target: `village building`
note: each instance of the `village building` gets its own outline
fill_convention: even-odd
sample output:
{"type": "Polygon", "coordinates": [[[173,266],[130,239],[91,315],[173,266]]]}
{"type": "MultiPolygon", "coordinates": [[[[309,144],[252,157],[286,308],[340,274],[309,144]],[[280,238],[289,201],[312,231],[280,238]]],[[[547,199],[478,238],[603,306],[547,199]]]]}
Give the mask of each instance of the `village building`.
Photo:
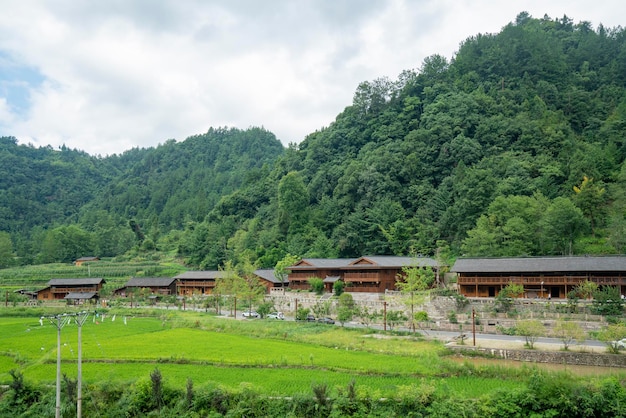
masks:
{"type": "Polygon", "coordinates": [[[85,263],[98,261],[101,259],[98,257],[91,256],[87,256],[85,257],[81,257],[75,260],[74,263],[76,266],[80,266],[85,263]]]}
{"type": "Polygon", "coordinates": [[[94,292],[71,292],[65,296],[65,300],[72,304],[77,305],[83,304],[87,302],[96,303],[99,298],[98,293],[94,292]]]}
{"type": "Polygon", "coordinates": [[[366,256],[355,259],[303,259],[294,265],[289,267],[289,282],[290,289],[310,290],[309,278],[321,278],[324,282],[326,291],[331,291],[335,282],[341,279],[345,284],[345,291],[352,292],[364,292],[383,293],[387,291],[397,290],[397,282],[403,279],[404,273],[403,269],[407,267],[431,267],[437,274],[439,267],[437,261],[428,257],[376,256],[366,256]]]}
{"type": "Polygon", "coordinates": [[[565,256],[561,257],[530,257],[508,258],[458,258],[450,272],[456,273],[459,292],[467,297],[496,297],[500,291],[510,283],[523,285],[524,290],[523,297],[529,298],[556,299],[564,299],[571,290],[581,283],[588,280],[600,286],[618,286],[622,295],[626,294],[626,256],[565,256]]]}
{"type": "Polygon", "coordinates": [[[289,271],[288,278],[290,290],[310,290],[309,278],[318,278],[323,280],[329,277],[342,277],[342,268],[350,264],[355,259],[333,259],[311,258],[306,258],[301,260],[287,269],[289,271]]]}
{"type": "Polygon", "coordinates": [[[288,278],[283,282],[281,279],[276,277],[273,269],[257,269],[254,273],[262,284],[266,287],[266,293],[270,293],[277,290],[284,289],[289,285],[288,278]]]}
{"type": "Polygon", "coordinates": [[[217,279],[226,277],[227,272],[221,271],[188,271],[174,277],[177,287],[177,294],[180,296],[191,296],[195,294],[204,295],[212,294],[216,284],[217,279]]]}
{"type": "Polygon", "coordinates": [[[118,296],[127,296],[130,294],[138,295],[142,293],[149,295],[163,296],[168,295],[176,295],[176,278],[158,277],[149,277],[141,278],[133,277],[126,283],[124,287],[115,290],[114,294],[118,296]]]}
{"type": "Polygon", "coordinates": [[[60,300],[65,299],[68,294],[73,293],[89,293],[94,292],[97,296],[105,283],[105,280],[101,278],[80,278],[78,279],[52,279],[47,283],[47,287],[38,291],[37,296],[37,300],[60,300]]]}

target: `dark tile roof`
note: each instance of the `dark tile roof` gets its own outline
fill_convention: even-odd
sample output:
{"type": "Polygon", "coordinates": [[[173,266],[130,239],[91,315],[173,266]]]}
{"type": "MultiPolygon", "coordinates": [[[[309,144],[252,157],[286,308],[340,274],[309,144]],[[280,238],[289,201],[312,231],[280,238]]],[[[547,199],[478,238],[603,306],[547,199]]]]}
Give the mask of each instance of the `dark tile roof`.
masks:
{"type": "Polygon", "coordinates": [[[169,287],[175,282],[176,278],[159,277],[155,277],[137,278],[133,277],[126,283],[125,287],[169,287]]]}
{"type": "Polygon", "coordinates": [[[48,283],[49,286],[68,286],[89,285],[96,285],[105,282],[103,278],[81,278],[79,279],[51,279],[48,283]]]}
{"type": "Polygon", "coordinates": [[[71,292],[66,295],[64,299],[85,300],[91,299],[98,296],[96,292],[71,292]]]}
{"type": "Polygon", "coordinates": [[[433,267],[437,267],[437,261],[428,257],[414,257],[392,256],[365,256],[351,262],[350,266],[366,267],[367,263],[371,263],[372,267],[394,267],[416,266],[423,267],[428,266],[433,267]]]}
{"type": "Polygon", "coordinates": [[[288,270],[308,269],[313,268],[338,268],[346,266],[356,259],[346,259],[306,258],[299,261],[299,262],[294,265],[289,267],[288,270]]]}
{"type": "Polygon", "coordinates": [[[451,270],[452,272],[463,273],[501,273],[548,272],[609,272],[626,271],[626,256],[584,256],[542,257],[498,258],[458,258],[451,270]]]}
{"type": "Polygon", "coordinates": [[[288,283],[287,279],[283,282],[278,278],[275,276],[274,271],[273,269],[259,269],[255,270],[254,274],[263,279],[272,283],[288,283]]]}
{"type": "Polygon", "coordinates": [[[226,276],[227,272],[223,271],[188,271],[173,277],[176,279],[192,279],[201,280],[222,278],[226,276]]]}

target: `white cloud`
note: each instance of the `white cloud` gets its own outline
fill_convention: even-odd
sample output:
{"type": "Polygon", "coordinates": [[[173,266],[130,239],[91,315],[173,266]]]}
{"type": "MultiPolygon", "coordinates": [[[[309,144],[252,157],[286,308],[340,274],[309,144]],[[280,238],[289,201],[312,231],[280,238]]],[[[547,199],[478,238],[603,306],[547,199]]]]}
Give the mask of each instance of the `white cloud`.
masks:
{"type": "Polygon", "coordinates": [[[576,22],[587,19],[594,25],[617,26],[621,17],[626,15],[626,6],[616,1],[596,1],[593,8],[580,0],[503,2],[492,0],[369,0],[319,1],[313,0],[260,2],[256,0],[228,1],[183,1],[113,0],[102,2],[74,0],[35,1],[6,3],[0,16],[0,53],[23,67],[36,70],[44,80],[27,84],[31,104],[22,110],[0,92],[0,135],[14,135],[22,142],[56,146],[63,144],[95,154],[119,153],[135,146],[153,146],[170,138],[180,140],[218,126],[250,127],[263,125],[285,143],[300,141],[309,133],[329,124],[350,103],[358,83],[384,76],[394,79],[404,70],[419,68],[425,57],[437,53],[450,58],[464,39],[478,33],[497,32],[523,10],[535,17],[568,15],[576,22]]]}

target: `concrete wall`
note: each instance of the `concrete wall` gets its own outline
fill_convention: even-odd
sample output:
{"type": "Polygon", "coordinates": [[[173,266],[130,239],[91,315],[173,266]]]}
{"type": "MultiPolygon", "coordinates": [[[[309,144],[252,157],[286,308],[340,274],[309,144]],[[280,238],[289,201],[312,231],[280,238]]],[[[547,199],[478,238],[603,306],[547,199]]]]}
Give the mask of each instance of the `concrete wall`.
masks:
{"type": "Polygon", "coordinates": [[[510,360],[540,363],[551,363],[575,365],[597,366],[626,368],[626,355],[603,353],[591,353],[568,351],[549,351],[527,350],[500,349],[460,346],[450,346],[451,349],[459,351],[472,351],[486,355],[510,360]]]}

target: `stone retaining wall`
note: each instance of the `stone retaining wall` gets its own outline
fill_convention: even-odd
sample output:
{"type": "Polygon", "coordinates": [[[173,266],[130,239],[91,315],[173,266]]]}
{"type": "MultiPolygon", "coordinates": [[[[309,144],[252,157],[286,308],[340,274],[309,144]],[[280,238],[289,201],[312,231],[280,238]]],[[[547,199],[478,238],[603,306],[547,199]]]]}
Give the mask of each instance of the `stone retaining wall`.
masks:
{"type": "Polygon", "coordinates": [[[491,348],[459,346],[456,346],[448,346],[452,349],[461,352],[466,351],[470,351],[501,358],[509,360],[530,362],[593,366],[612,367],[626,368],[626,355],[603,353],[591,353],[567,351],[549,351],[527,350],[503,349],[497,349],[491,348]]]}

